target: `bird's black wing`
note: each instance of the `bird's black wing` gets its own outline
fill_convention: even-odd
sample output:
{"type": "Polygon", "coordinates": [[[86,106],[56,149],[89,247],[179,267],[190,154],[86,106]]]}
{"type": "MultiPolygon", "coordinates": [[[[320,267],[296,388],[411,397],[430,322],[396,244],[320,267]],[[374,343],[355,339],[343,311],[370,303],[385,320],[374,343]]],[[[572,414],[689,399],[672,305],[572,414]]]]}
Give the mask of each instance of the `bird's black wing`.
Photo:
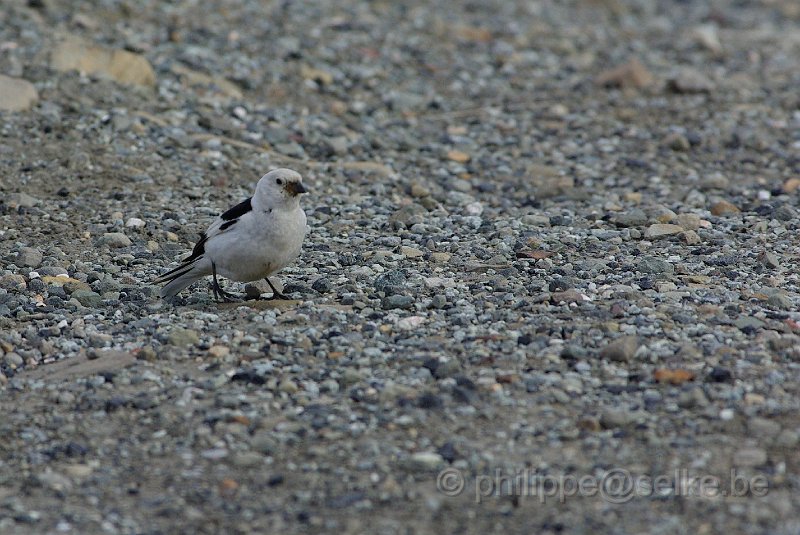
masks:
{"type": "Polygon", "coordinates": [[[240,217],[249,212],[252,211],[252,202],[251,204],[252,197],[250,197],[221,214],[221,219],[225,221],[229,221],[240,218],[240,217]]]}

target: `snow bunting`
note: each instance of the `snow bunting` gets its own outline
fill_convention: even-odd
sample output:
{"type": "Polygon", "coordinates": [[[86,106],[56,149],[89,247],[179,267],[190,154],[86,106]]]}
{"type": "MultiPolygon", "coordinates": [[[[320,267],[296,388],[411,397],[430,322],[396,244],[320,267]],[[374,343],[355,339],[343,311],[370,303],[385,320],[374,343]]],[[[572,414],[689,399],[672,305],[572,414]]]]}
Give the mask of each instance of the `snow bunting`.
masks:
{"type": "Polygon", "coordinates": [[[212,275],[212,288],[215,298],[229,301],[234,297],[219,286],[217,274],[235,281],[248,282],[265,279],[274,293],[272,298],[287,299],[272,284],[268,277],[288,265],[298,257],[307,230],[306,215],[299,205],[299,195],[308,192],[303,185],[301,174],[289,169],[277,169],[266,174],[259,180],[253,196],[238,204],[219,216],[197,242],[190,256],[181,261],[180,265],[155,279],[154,283],[167,283],[160,292],[162,298],[170,300],[182,290],[201,278],[212,275]]]}

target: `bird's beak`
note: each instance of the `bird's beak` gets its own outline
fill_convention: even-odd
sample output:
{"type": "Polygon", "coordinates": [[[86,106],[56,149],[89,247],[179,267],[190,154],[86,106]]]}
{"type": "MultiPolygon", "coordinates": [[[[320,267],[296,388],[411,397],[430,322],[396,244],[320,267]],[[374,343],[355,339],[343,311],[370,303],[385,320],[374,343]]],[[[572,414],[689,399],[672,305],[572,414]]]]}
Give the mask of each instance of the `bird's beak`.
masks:
{"type": "Polygon", "coordinates": [[[288,182],[285,186],[285,190],[292,196],[296,196],[303,193],[307,193],[308,191],[301,182],[288,182]]]}

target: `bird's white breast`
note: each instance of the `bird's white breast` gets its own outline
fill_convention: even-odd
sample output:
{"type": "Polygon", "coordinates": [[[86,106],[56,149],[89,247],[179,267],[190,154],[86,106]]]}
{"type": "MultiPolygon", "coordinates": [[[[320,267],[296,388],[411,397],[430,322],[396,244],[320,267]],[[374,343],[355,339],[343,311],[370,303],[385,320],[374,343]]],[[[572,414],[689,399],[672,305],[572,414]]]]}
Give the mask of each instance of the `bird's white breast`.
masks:
{"type": "Polygon", "coordinates": [[[254,211],[244,215],[231,230],[209,240],[206,249],[209,258],[215,263],[219,274],[229,279],[246,282],[262,279],[285,267],[298,257],[307,229],[306,216],[303,210],[298,207],[291,210],[282,210],[278,209],[254,211]]]}

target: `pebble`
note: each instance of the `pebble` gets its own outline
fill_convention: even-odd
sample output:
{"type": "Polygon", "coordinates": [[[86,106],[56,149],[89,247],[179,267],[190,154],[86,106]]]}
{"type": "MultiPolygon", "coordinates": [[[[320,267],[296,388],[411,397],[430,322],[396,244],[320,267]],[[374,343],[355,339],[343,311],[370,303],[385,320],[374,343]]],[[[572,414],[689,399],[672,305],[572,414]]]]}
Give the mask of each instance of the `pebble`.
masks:
{"type": "Polygon", "coordinates": [[[426,472],[439,469],[444,464],[444,460],[440,454],[435,452],[418,452],[411,455],[407,460],[405,464],[407,470],[414,472],[426,472]]]}
{"type": "Polygon", "coordinates": [[[14,209],[21,208],[32,208],[40,204],[40,200],[26,193],[22,192],[20,193],[8,193],[2,199],[4,204],[10,208],[14,209]]]}
{"type": "Polygon", "coordinates": [[[600,352],[599,355],[602,358],[618,362],[626,362],[631,360],[634,356],[639,348],[640,344],[639,340],[637,336],[623,336],[606,345],[600,352]]]}
{"type": "Polygon", "coordinates": [[[722,200],[712,205],[710,209],[711,214],[717,216],[736,214],[740,212],[739,208],[727,201],[722,200]]]}
{"type": "Polygon", "coordinates": [[[68,36],[51,49],[51,66],[55,69],[61,71],[77,70],[82,72],[107,76],[122,84],[147,86],[152,87],[156,82],[156,75],[148,60],[139,54],[120,49],[109,49],[93,45],[76,36],[68,36]]]}
{"type": "Polygon", "coordinates": [[[679,234],[684,230],[682,226],[671,224],[652,224],[644,232],[644,238],[657,238],[679,234]]]}
{"type": "Polygon", "coordinates": [[[41,265],[43,258],[43,254],[37,249],[30,247],[23,247],[19,250],[16,262],[18,265],[36,268],[41,265]]]}
{"type": "Polygon", "coordinates": [[[671,91],[681,94],[704,93],[710,93],[716,91],[716,84],[704,74],[697,70],[688,68],[680,69],[679,74],[668,80],[667,86],[671,91]]]}
{"type": "Polygon", "coordinates": [[[661,274],[672,275],[675,270],[674,266],[669,262],[665,260],[653,257],[645,256],[637,264],[636,269],[641,272],[652,274],[661,274]]]}
{"type": "Polygon", "coordinates": [[[199,344],[200,339],[196,331],[189,329],[177,327],[172,329],[167,336],[167,341],[170,345],[182,347],[191,346],[199,344]]]}
{"type": "Polygon", "coordinates": [[[133,242],[123,233],[119,232],[105,233],[99,242],[106,245],[112,248],[122,248],[130,246],[133,242]]]}
{"type": "Polygon", "coordinates": [[[737,450],[734,454],[732,462],[737,467],[751,467],[760,466],[766,464],[768,459],[767,453],[763,448],[753,447],[745,447],[737,450]]]}
{"type": "Polygon", "coordinates": [[[424,253],[420,250],[412,247],[402,246],[400,253],[407,258],[418,258],[422,257],[424,253]]]}
{"type": "Polygon", "coordinates": [[[34,106],[39,100],[38,92],[35,86],[27,80],[3,75],[0,75],[0,110],[12,112],[18,112],[27,110],[34,106]]]}

